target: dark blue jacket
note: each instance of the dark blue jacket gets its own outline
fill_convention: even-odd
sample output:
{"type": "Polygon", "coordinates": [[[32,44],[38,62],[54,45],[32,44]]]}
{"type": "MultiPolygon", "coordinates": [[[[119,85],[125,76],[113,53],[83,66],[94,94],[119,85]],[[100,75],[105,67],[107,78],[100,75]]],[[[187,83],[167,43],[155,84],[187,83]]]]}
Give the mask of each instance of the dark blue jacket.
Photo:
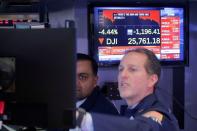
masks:
{"type": "Polygon", "coordinates": [[[85,101],[80,107],[84,109],[88,112],[104,113],[105,114],[117,115],[119,114],[117,110],[113,104],[107,99],[106,99],[104,95],[100,92],[99,87],[96,87],[93,91],[91,95],[87,97],[87,99],[85,101]]]}
{"type": "Polygon", "coordinates": [[[153,94],[150,95],[146,97],[136,106],[135,111],[133,114],[134,119],[132,120],[129,119],[125,117],[119,117],[103,115],[93,113],[92,115],[94,127],[94,131],[178,131],[179,129],[177,121],[174,116],[174,115],[169,112],[167,108],[166,108],[158,101],[157,97],[153,94]],[[151,118],[144,117],[141,115],[150,111],[155,111],[160,112],[163,116],[162,122],[160,123],[156,121],[151,118]]]}

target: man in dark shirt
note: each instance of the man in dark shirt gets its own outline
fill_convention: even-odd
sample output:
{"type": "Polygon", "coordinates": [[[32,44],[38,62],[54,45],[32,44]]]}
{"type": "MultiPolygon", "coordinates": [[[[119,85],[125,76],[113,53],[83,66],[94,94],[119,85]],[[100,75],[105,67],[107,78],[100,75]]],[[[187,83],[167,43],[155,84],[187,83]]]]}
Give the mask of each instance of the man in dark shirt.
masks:
{"type": "Polygon", "coordinates": [[[110,116],[106,115],[102,115],[94,113],[86,113],[82,110],[77,111],[78,121],[78,125],[81,125],[82,130],[93,131],[121,131],[119,130],[126,131],[178,131],[179,129],[177,121],[172,113],[163,105],[161,103],[157,98],[154,92],[156,85],[158,82],[160,77],[161,67],[159,62],[157,58],[154,53],[146,49],[142,48],[138,48],[130,51],[126,53],[126,54],[121,61],[119,67],[118,81],[119,87],[120,96],[127,102],[128,107],[124,113],[125,117],[110,116]],[[82,123],[79,121],[82,120],[82,123]]]}
{"type": "Polygon", "coordinates": [[[95,60],[89,56],[85,54],[78,53],[77,56],[77,90],[76,88],[77,94],[77,107],[79,107],[83,108],[87,111],[90,112],[94,112],[108,114],[117,115],[118,113],[118,112],[114,105],[107,99],[105,97],[100,91],[98,86],[97,85],[98,76],[97,75],[98,70],[98,66],[95,60]]]}

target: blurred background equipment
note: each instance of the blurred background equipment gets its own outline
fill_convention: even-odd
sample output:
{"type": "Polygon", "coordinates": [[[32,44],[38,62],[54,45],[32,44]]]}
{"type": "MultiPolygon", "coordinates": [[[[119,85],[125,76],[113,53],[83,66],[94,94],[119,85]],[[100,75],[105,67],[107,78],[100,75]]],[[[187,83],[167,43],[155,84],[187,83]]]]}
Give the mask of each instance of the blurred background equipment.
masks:
{"type": "Polygon", "coordinates": [[[15,60],[14,58],[4,57],[2,58],[0,58],[0,92],[14,92],[15,84],[14,86],[15,74],[15,60]]]}

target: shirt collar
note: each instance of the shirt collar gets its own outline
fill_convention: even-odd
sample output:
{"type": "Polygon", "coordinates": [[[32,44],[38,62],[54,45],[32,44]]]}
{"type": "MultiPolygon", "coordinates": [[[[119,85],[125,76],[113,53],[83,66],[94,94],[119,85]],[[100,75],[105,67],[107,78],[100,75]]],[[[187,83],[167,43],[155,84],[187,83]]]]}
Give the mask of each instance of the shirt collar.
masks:
{"type": "Polygon", "coordinates": [[[76,107],[78,108],[85,102],[86,98],[78,101],[77,100],[76,107]]]}
{"type": "Polygon", "coordinates": [[[133,105],[126,107],[129,109],[133,109],[139,104],[137,103],[133,105]]]}

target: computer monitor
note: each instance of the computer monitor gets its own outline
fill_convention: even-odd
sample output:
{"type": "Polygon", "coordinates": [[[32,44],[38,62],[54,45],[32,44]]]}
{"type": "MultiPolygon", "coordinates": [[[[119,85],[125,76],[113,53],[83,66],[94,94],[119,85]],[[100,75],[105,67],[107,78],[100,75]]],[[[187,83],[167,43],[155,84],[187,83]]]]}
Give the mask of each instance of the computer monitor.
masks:
{"type": "Polygon", "coordinates": [[[14,81],[12,85],[12,89],[8,89],[6,88],[0,92],[0,99],[4,99],[6,102],[6,111],[5,113],[8,117],[7,123],[9,124],[29,126],[34,126],[46,128],[62,128],[66,127],[69,128],[75,126],[75,75],[76,77],[75,69],[75,57],[76,53],[75,42],[75,30],[70,28],[66,29],[37,29],[33,30],[27,29],[8,29],[10,30],[1,29],[0,32],[1,41],[0,48],[0,59],[5,63],[10,66],[10,70],[14,72],[14,81]],[[13,97],[9,100],[9,96],[13,97]],[[7,97],[6,94],[10,94],[7,97]]]}
{"type": "Polygon", "coordinates": [[[90,53],[98,62],[99,66],[109,66],[118,65],[121,59],[126,51],[131,50],[135,48],[146,48],[154,52],[157,57],[160,61],[162,65],[169,66],[183,66],[188,65],[188,43],[189,38],[188,31],[188,15],[189,17],[187,2],[179,2],[163,3],[154,1],[156,2],[120,2],[118,3],[114,2],[92,3],[88,5],[89,13],[88,12],[89,20],[89,49],[90,53]]]}

